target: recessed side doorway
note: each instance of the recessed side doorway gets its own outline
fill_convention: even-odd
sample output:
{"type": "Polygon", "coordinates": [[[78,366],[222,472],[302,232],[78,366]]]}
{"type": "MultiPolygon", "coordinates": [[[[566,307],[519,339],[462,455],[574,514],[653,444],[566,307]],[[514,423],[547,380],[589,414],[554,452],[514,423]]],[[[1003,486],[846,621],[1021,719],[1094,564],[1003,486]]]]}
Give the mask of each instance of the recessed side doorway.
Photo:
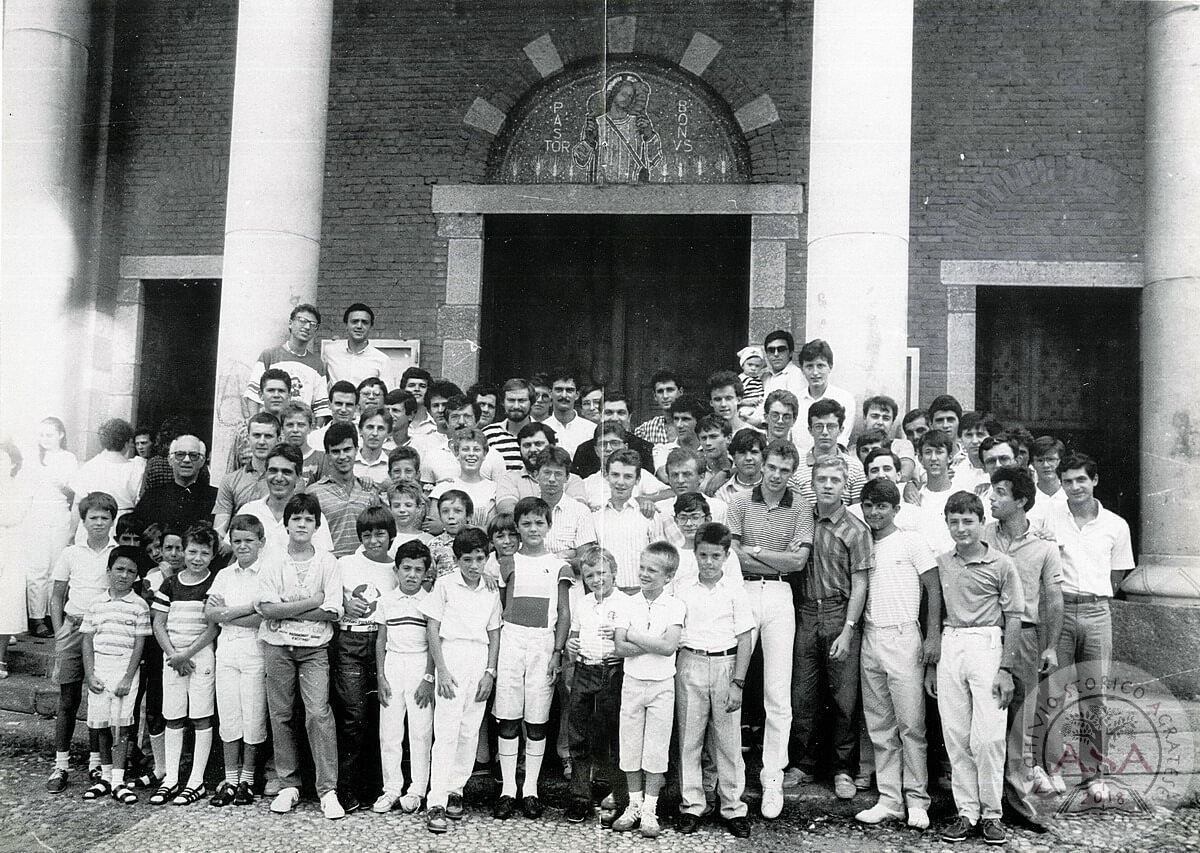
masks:
{"type": "Polygon", "coordinates": [[[673,368],[687,388],[702,395],[707,376],[716,369],[737,368],[736,351],[745,345],[749,306],[750,216],[720,215],[663,216],[651,215],[486,215],[484,233],[480,376],[493,382],[568,365],[582,381],[617,386],[630,395],[635,424],[655,413],[650,377],[660,368],[673,368]]]}

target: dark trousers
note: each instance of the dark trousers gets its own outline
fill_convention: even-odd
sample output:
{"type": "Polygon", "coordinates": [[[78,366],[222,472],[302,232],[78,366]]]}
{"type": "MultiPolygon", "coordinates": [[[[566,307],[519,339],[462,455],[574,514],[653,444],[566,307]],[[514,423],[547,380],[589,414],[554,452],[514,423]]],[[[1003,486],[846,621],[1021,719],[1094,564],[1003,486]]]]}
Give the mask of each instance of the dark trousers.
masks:
{"type": "Polygon", "coordinates": [[[619,662],[611,664],[585,664],[577,661],[571,688],[567,719],[569,746],[573,767],[571,787],[572,797],[592,802],[591,779],[594,765],[597,780],[607,781],[619,806],[623,806],[628,798],[625,776],[618,768],[618,741],[619,716],[623,677],[623,665],[619,662]]]}
{"type": "Polygon", "coordinates": [[[373,798],[381,789],[381,776],[379,766],[378,695],[375,645],[377,636],[375,632],[354,632],[337,630],[329,646],[333,705],[338,741],[338,789],[373,798]]]}
{"type": "Polygon", "coordinates": [[[853,775],[858,734],[855,714],[859,698],[859,673],[861,634],[853,631],[850,653],[840,661],[831,660],[829,653],[834,640],[840,635],[846,620],[847,601],[835,602],[801,602],[797,610],[792,691],[793,718],[789,751],[792,765],[811,771],[816,765],[815,746],[817,742],[815,723],[828,695],[832,700],[833,722],[834,772],[853,775]]]}

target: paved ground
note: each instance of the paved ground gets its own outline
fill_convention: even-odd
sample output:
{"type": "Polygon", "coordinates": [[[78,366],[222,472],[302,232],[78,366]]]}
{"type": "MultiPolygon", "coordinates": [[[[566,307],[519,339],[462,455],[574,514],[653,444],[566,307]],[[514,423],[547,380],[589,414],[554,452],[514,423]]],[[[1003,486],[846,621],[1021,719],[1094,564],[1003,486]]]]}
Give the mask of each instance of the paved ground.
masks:
{"type": "MultiPolygon", "coordinates": [[[[492,851],[574,853],[630,850],[693,853],[724,853],[728,851],[942,851],[948,848],[933,832],[920,833],[903,827],[867,828],[854,824],[852,813],[872,803],[873,794],[861,794],[852,802],[838,802],[820,785],[806,786],[790,796],[782,818],[770,824],[755,818],[752,839],[738,842],[716,826],[707,825],[695,836],[679,836],[668,828],[657,841],[601,830],[595,825],[568,825],[557,808],[548,808],[545,818],[535,823],[519,817],[507,822],[494,821],[481,804],[488,791],[468,788],[468,815],[445,836],[430,835],[419,816],[358,814],[333,823],[322,818],[315,802],[304,802],[291,816],[272,815],[264,799],[249,807],[216,809],[202,802],[191,807],[151,807],[145,801],[127,808],[110,801],[86,803],[79,798],[83,787],[77,780],[63,795],[45,793],[46,751],[39,749],[38,722],[30,722],[19,737],[12,728],[0,729],[0,853],[109,851],[113,853],[231,851],[385,850],[412,853],[492,851]]],[[[1012,850],[1200,851],[1200,810],[1194,805],[1141,817],[1094,815],[1057,820],[1055,837],[1012,831],[1008,847],[1012,850]]],[[[934,800],[935,827],[947,819],[949,804],[944,795],[934,800]]],[[[545,792],[552,804],[562,789],[562,781],[550,779],[545,792]]],[[[983,850],[985,845],[974,841],[956,850],[983,850]]]]}

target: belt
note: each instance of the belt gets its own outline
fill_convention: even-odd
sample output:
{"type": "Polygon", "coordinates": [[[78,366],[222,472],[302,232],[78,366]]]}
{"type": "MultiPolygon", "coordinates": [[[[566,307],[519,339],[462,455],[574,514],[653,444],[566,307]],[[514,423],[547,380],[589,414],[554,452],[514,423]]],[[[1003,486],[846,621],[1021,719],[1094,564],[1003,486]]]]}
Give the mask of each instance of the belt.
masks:
{"type": "Polygon", "coordinates": [[[604,667],[608,668],[623,665],[623,659],[617,658],[609,660],[604,660],[594,661],[581,658],[577,660],[577,665],[597,667],[604,667]]]}
{"type": "Polygon", "coordinates": [[[364,625],[352,624],[354,625],[343,626],[339,626],[339,630],[355,633],[376,633],[378,629],[377,625],[364,625]]]}
{"type": "Polygon", "coordinates": [[[1063,598],[1064,602],[1070,604],[1083,604],[1107,602],[1110,597],[1091,594],[1081,594],[1069,593],[1063,592],[1063,598]]]}
{"type": "Polygon", "coordinates": [[[1023,621],[1020,623],[1020,627],[1022,630],[1035,629],[1039,626],[1037,623],[1027,621],[1023,621]]]}
{"type": "Polygon", "coordinates": [[[744,580],[757,581],[786,582],[786,577],[778,573],[771,574],[755,575],[743,574],[744,580]]]}
{"type": "Polygon", "coordinates": [[[735,655],[737,652],[737,646],[719,651],[706,651],[688,647],[683,647],[684,650],[696,655],[708,657],[721,657],[735,655]]]}
{"type": "Polygon", "coordinates": [[[821,607],[838,605],[848,603],[849,598],[839,595],[820,598],[805,598],[800,601],[800,606],[812,606],[821,607]]]}

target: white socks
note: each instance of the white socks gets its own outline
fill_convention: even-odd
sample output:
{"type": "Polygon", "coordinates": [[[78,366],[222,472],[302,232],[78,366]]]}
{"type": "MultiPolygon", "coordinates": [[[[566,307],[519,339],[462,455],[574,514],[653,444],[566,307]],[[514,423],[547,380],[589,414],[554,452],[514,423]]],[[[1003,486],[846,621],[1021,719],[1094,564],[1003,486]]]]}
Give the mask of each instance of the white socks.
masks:
{"type": "Polygon", "coordinates": [[[205,729],[195,729],[194,750],[191,772],[187,784],[188,788],[198,789],[202,787],[206,768],[211,754],[213,738],[213,729],[211,726],[205,729]]]}
{"type": "Polygon", "coordinates": [[[546,748],[546,739],[534,740],[527,737],[525,748],[525,774],[522,795],[537,797],[538,793],[538,783],[542,763],[546,748]]]}
{"type": "Polygon", "coordinates": [[[162,785],[168,787],[174,787],[178,782],[180,763],[182,754],[185,729],[169,727],[165,731],[165,766],[162,785]]]}
{"type": "MultiPolygon", "coordinates": [[[[516,783],[519,743],[519,738],[509,738],[499,737],[498,742],[498,759],[502,776],[502,796],[517,797],[517,787],[516,783]]],[[[527,749],[527,763],[529,758],[527,749]]]]}
{"type": "Polygon", "coordinates": [[[154,761],[154,774],[161,779],[166,775],[166,766],[165,731],[158,734],[150,734],[151,748],[154,761]]]}

